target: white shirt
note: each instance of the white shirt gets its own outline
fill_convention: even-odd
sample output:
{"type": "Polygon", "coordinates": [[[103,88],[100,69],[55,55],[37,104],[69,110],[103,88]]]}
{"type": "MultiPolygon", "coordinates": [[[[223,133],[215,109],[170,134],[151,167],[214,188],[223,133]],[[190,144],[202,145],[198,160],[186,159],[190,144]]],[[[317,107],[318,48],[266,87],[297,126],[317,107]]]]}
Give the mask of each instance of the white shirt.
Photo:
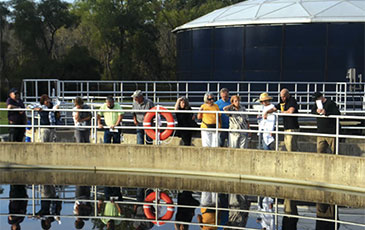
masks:
{"type": "Polygon", "coordinates": [[[267,119],[263,119],[264,114],[275,107],[273,104],[271,104],[267,106],[263,106],[262,117],[262,118],[259,124],[259,130],[262,131],[262,136],[263,140],[267,146],[268,145],[271,144],[274,140],[273,136],[270,134],[273,130],[274,132],[276,121],[276,116],[271,113],[269,114],[267,114],[267,119]]]}

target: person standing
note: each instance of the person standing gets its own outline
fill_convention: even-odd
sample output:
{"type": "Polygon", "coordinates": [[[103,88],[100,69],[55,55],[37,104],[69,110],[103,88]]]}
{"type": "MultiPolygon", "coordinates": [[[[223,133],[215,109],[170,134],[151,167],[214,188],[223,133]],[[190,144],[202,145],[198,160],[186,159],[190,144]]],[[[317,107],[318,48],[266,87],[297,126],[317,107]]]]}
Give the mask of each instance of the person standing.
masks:
{"type": "Polygon", "coordinates": [[[220,113],[218,119],[218,124],[217,124],[217,120],[216,113],[202,113],[202,111],[219,111],[219,109],[218,105],[214,103],[214,96],[210,93],[206,93],[204,96],[204,103],[200,108],[200,112],[197,117],[200,121],[202,119],[201,128],[210,128],[214,129],[211,131],[208,131],[202,130],[201,133],[202,146],[205,147],[218,147],[217,137],[215,129],[218,126],[219,128],[221,124],[221,120],[220,113]]]}
{"type": "MultiPolygon", "coordinates": [[[[23,101],[20,99],[20,95],[18,90],[16,88],[12,88],[9,92],[9,97],[6,102],[7,108],[10,109],[14,109],[25,108],[23,101]]],[[[10,125],[24,125],[27,123],[25,111],[8,111],[8,121],[10,125]]],[[[22,142],[24,138],[25,131],[25,127],[9,127],[9,141],[12,142],[22,142]]]]}
{"type": "MultiPolygon", "coordinates": [[[[298,105],[296,99],[291,96],[288,89],[284,88],[283,88],[280,93],[280,103],[278,104],[273,108],[266,112],[266,113],[270,113],[274,112],[279,111],[282,113],[291,114],[298,113],[298,105]]],[[[293,132],[299,132],[299,128],[298,117],[292,116],[283,116],[284,130],[284,132],[288,133],[293,132]]],[[[291,152],[293,151],[297,151],[298,149],[298,136],[296,135],[285,134],[284,137],[284,143],[287,151],[291,152]]]]}
{"type": "Polygon", "coordinates": [[[12,198],[18,198],[17,200],[11,200],[10,199],[8,208],[9,208],[8,224],[11,225],[11,230],[20,230],[21,228],[20,224],[24,221],[25,216],[16,216],[19,215],[26,215],[27,211],[28,197],[26,187],[26,185],[10,185],[9,197],[12,198]],[[19,198],[24,198],[24,200],[20,199],[19,198]]]}
{"type": "Polygon", "coordinates": [[[259,130],[261,131],[260,135],[261,135],[262,146],[264,150],[271,150],[271,145],[274,141],[274,139],[272,135],[272,131],[274,131],[276,123],[276,118],[274,114],[267,112],[274,108],[274,104],[271,104],[272,97],[270,97],[266,92],[261,94],[259,99],[261,104],[263,105],[262,111],[262,115],[261,119],[259,123],[259,130]]]}
{"type": "MultiPolygon", "coordinates": [[[[73,116],[75,127],[76,125],[75,134],[75,138],[77,143],[89,143],[90,141],[90,128],[85,128],[82,126],[90,126],[91,124],[91,112],[84,112],[76,111],[78,112],[73,112],[73,116]]],[[[90,107],[89,106],[84,104],[83,99],[80,97],[76,97],[74,105],[76,106],[72,109],[79,109],[77,110],[84,109],[90,109],[90,107]]]]}
{"type": "MultiPolygon", "coordinates": [[[[217,104],[220,110],[223,111],[225,107],[231,104],[229,97],[229,90],[226,88],[222,88],[220,91],[220,97],[222,98],[214,103],[217,104]]],[[[222,131],[218,133],[219,137],[218,138],[219,143],[218,144],[219,147],[227,147],[229,139],[228,131],[222,131]]],[[[225,114],[221,114],[221,119],[222,123],[221,124],[221,128],[226,129],[230,128],[229,127],[230,121],[229,117],[225,114]]]]}
{"type": "MultiPolygon", "coordinates": [[[[40,125],[43,126],[47,126],[56,125],[56,115],[60,113],[58,112],[50,111],[46,111],[44,110],[51,109],[58,109],[59,107],[58,105],[54,106],[50,99],[48,95],[44,94],[40,97],[40,107],[38,104],[33,110],[38,111],[40,118],[40,125]]],[[[42,127],[44,128],[40,128],[40,132],[41,136],[40,135],[41,142],[55,142],[57,137],[55,128],[51,127],[42,127]]]]}
{"type": "MultiPolygon", "coordinates": [[[[314,114],[326,116],[333,115],[340,115],[340,112],[335,102],[331,100],[324,97],[322,93],[316,92],[313,96],[315,103],[310,113],[314,114]]],[[[336,134],[336,118],[328,118],[324,117],[322,118],[317,118],[317,132],[323,134],[336,134]]],[[[329,147],[333,155],[336,152],[335,148],[336,144],[335,143],[335,137],[317,137],[317,153],[326,153],[329,147]]]]}
{"type": "MultiPolygon", "coordinates": [[[[141,90],[136,90],[131,96],[133,99],[133,104],[132,109],[135,110],[148,110],[154,107],[154,104],[150,99],[144,98],[143,94],[141,90]]],[[[137,144],[144,144],[146,139],[146,144],[152,144],[153,142],[151,138],[147,135],[146,136],[143,128],[139,128],[138,130],[137,128],[137,144]]],[[[139,127],[143,127],[143,122],[146,112],[133,112],[133,118],[135,126],[139,127]]]]}
{"type": "Polygon", "coordinates": [[[103,104],[99,109],[103,111],[98,112],[97,116],[98,128],[102,129],[103,127],[102,123],[101,122],[101,118],[103,115],[106,126],[108,126],[108,129],[105,129],[104,134],[104,143],[108,143],[119,144],[120,142],[120,137],[121,131],[115,128],[119,126],[123,118],[124,112],[119,111],[119,112],[111,111],[114,110],[122,110],[122,109],[119,104],[114,102],[114,98],[112,96],[108,96],[106,99],[106,103],[103,104]]]}
{"type": "MultiPolygon", "coordinates": [[[[249,128],[248,116],[245,114],[227,114],[229,118],[229,128],[231,129],[244,130],[248,130],[249,128]]],[[[231,132],[230,130],[229,135],[229,147],[234,148],[247,148],[248,144],[248,137],[247,139],[248,134],[247,133],[239,132],[231,132]]],[[[226,111],[245,112],[246,110],[244,106],[240,105],[240,97],[237,95],[231,97],[231,104],[225,107],[224,106],[224,111],[226,111]]]]}
{"type": "MultiPolygon", "coordinates": [[[[177,123],[177,127],[187,128],[188,127],[197,127],[197,125],[195,121],[195,115],[192,113],[176,113],[177,123]]],[[[185,146],[191,146],[192,138],[193,131],[189,130],[178,130],[176,135],[181,137],[182,143],[185,146]]],[[[177,101],[175,105],[175,110],[191,110],[191,108],[189,104],[189,100],[185,97],[180,97],[177,101]]]]}

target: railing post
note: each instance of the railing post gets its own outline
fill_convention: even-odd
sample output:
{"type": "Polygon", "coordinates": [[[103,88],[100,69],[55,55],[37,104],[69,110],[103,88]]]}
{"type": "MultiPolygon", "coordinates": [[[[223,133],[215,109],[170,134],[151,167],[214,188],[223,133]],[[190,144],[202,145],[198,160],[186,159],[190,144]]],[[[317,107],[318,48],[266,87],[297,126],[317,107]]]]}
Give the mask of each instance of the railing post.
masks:
{"type": "Polygon", "coordinates": [[[278,198],[275,198],[275,229],[278,230],[278,198]]]}
{"type": "Polygon", "coordinates": [[[124,86],[122,81],[120,85],[121,99],[122,104],[124,100],[123,93],[124,92],[123,87],[124,86]]]}
{"type": "Polygon", "coordinates": [[[335,230],[338,230],[338,223],[337,225],[338,221],[338,206],[336,205],[334,205],[335,211],[335,230]]]}
{"type": "Polygon", "coordinates": [[[338,155],[339,153],[339,129],[340,131],[339,126],[340,126],[339,119],[340,118],[336,117],[336,131],[335,146],[335,154],[338,155]]]}
{"type": "Polygon", "coordinates": [[[159,122],[158,115],[159,105],[158,105],[156,110],[155,113],[155,145],[159,145],[159,130],[158,132],[159,122]]]}
{"type": "MultiPolygon", "coordinates": [[[[31,142],[33,142],[34,144],[35,140],[35,132],[34,128],[35,130],[34,121],[35,123],[34,116],[34,111],[32,108],[31,113],[31,123],[32,135],[31,142]]],[[[39,130],[38,131],[39,133],[39,130]]]]}
{"type": "Polygon", "coordinates": [[[98,139],[97,130],[98,125],[97,122],[97,112],[95,109],[94,113],[95,121],[94,120],[95,124],[93,125],[94,133],[94,139],[95,137],[94,142],[96,145],[97,141],[97,137],[98,139]]]}
{"type": "Polygon", "coordinates": [[[97,214],[97,207],[98,203],[97,196],[97,186],[93,186],[94,188],[94,215],[96,218],[97,214]]]}
{"type": "Polygon", "coordinates": [[[185,89],[186,93],[185,97],[188,98],[189,93],[188,86],[189,88],[189,84],[187,81],[185,84],[185,89]]]}
{"type": "Polygon", "coordinates": [[[218,223],[218,193],[214,193],[216,194],[215,199],[215,224],[217,227],[218,223]]]}
{"type": "Polygon", "coordinates": [[[219,147],[219,130],[218,132],[219,125],[219,111],[216,111],[216,124],[215,128],[216,136],[216,145],[218,145],[214,147],[219,147]]]}
{"type": "Polygon", "coordinates": [[[251,91],[250,93],[251,89],[251,83],[248,83],[248,107],[247,105],[248,109],[250,109],[251,101],[251,91]]]}
{"type": "Polygon", "coordinates": [[[159,204],[158,202],[159,196],[159,192],[157,188],[155,188],[155,196],[156,194],[155,198],[155,202],[156,204],[155,208],[156,206],[155,210],[156,214],[155,212],[155,217],[156,225],[159,226],[158,217],[158,208],[159,204]]]}
{"type": "Polygon", "coordinates": [[[32,215],[35,216],[35,186],[36,185],[32,184],[32,215]]]}
{"type": "Polygon", "coordinates": [[[156,103],[157,96],[156,93],[157,87],[156,89],[157,85],[156,87],[156,82],[153,82],[153,102],[156,103]]]}
{"type": "Polygon", "coordinates": [[[276,129],[275,127],[276,131],[275,138],[276,139],[275,144],[275,150],[278,151],[279,149],[279,132],[278,134],[279,130],[279,117],[277,113],[275,114],[274,114],[276,119],[275,121],[276,125],[275,123],[276,129]]]}

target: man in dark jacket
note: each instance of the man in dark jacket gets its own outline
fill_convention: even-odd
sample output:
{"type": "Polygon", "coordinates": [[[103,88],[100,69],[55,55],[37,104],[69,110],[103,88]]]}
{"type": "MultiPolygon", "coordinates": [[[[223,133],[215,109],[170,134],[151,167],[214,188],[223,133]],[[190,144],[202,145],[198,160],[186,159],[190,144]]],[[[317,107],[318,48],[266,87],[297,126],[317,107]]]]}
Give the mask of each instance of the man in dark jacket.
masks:
{"type": "MultiPolygon", "coordinates": [[[[322,93],[316,92],[313,96],[315,103],[311,111],[312,114],[322,115],[326,116],[333,115],[340,115],[340,112],[335,102],[331,100],[324,97],[322,93]]],[[[323,134],[336,134],[336,118],[330,118],[324,117],[322,118],[317,118],[317,132],[323,134]]],[[[335,137],[317,137],[317,153],[326,153],[328,146],[333,154],[335,152],[335,137]]]]}
{"type": "MultiPolygon", "coordinates": [[[[25,108],[23,101],[20,99],[20,95],[17,89],[13,88],[9,91],[9,97],[6,102],[8,110],[9,109],[14,109],[25,108]]],[[[25,125],[26,123],[26,116],[25,111],[8,111],[8,121],[10,125],[25,125]]],[[[14,142],[22,142],[24,137],[25,131],[25,127],[10,127],[9,130],[9,141],[14,142]]]]}

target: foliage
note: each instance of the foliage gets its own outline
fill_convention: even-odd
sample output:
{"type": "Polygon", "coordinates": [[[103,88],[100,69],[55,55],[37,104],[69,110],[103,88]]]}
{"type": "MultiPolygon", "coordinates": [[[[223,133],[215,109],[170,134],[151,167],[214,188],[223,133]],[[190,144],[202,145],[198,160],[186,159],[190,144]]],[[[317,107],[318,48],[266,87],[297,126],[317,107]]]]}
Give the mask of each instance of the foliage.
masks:
{"type": "Polygon", "coordinates": [[[0,85],[7,82],[7,87],[0,87],[5,93],[8,87],[18,86],[23,78],[93,79],[144,80],[175,80],[176,47],[175,36],[171,31],[181,25],[219,8],[238,2],[238,0],[77,0],[72,4],[59,0],[10,0],[6,2],[0,2],[0,43],[0,85]]]}

